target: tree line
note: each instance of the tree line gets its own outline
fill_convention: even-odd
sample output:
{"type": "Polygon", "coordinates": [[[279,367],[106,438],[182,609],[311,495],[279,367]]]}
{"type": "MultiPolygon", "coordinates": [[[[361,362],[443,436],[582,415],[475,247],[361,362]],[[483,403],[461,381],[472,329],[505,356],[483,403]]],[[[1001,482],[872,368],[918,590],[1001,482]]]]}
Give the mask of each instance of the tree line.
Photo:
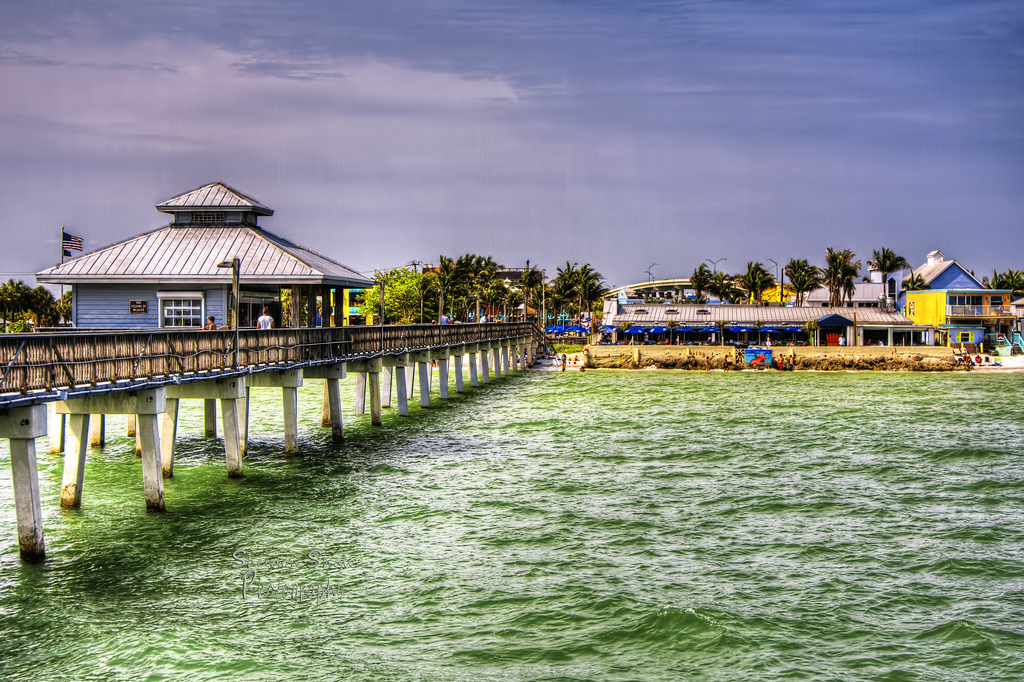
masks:
{"type": "MultiPolygon", "coordinates": [[[[785,282],[796,295],[796,305],[802,305],[809,293],[823,287],[829,291],[829,306],[841,306],[846,301],[852,301],[862,263],[851,250],[827,247],[824,267],[812,265],[805,259],[791,259],[782,269],[785,282]]],[[[689,279],[695,294],[695,302],[706,303],[708,294],[728,303],[750,302],[755,304],[763,301],[764,293],[779,285],[772,273],[760,262],[752,261],[747,263],[746,271],[730,275],[724,272],[712,273],[704,263],[696,268],[689,279]]],[[[889,274],[911,268],[909,261],[885,247],[873,251],[872,258],[867,261],[867,267],[881,272],[883,283],[887,280],[889,274]]],[[[921,276],[912,272],[903,285],[903,290],[919,290],[929,288],[921,276]]]]}
{"type": "Polygon", "coordinates": [[[55,299],[51,292],[42,286],[31,288],[22,281],[9,280],[0,285],[0,313],[3,323],[0,331],[14,333],[30,331],[32,327],[50,327],[57,326],[70,317],[71,303],[71,293],[67,292],[60,300],[55,299]]]}
{"type": "Polygon", "coordinates": [[[588,263],[583,265],[566,261],[564,266],[557,268],[557,275],[550,280],[535,266],[527,268],[516,283],[501,276],[504,269],[489,256],[466,254],[454,258],[440,255],[437,267],[420,272],[412,268],[397,268],[376,273],[374,287],[367,291],[360,313],[368,319],[376,319],[379,315],[381,285],[384,290],[384,321],[388,324],[405,324],[438,322],[443,314],[452,321],[469,322],[478,321],[490,311],[506,319],[521,318],[527,307],[539,312],[542,308],[553,314],[564,313],[574,318],[599,308],[607,291],[603,276],[588,263]],[[517,309],[525,303],[523,314],[517,309]]]}

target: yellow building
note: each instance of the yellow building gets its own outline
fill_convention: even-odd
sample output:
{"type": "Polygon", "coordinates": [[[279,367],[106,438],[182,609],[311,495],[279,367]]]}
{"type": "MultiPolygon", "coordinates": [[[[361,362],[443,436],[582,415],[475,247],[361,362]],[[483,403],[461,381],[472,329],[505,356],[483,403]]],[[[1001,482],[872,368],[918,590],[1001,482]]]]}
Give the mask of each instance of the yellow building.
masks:
{"type": "Polygon", "coordinates": [[[979,345],[985,343],[994,344],[998,333],[1009,338],[1014,320],[1011,310],[1012,291],[1007,290],[969,289],[964,288],[916,291],[906,291],[905,315],[917,325],[934,326],[939,334],[939,344],[959,348],[966,344],[979,345]]]}

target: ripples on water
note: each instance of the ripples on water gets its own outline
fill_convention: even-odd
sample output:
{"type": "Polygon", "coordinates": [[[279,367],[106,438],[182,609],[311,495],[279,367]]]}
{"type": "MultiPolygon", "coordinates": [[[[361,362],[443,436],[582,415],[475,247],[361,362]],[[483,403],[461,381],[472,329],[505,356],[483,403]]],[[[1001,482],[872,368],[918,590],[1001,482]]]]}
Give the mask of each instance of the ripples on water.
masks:
{"type": "Polygon", "coordinates": [[[166,483],[167,515],[145,514],[140,473],[130,440],[114,436],[104,451],[90,455],[81,511],[59,511],[60,459],[39,445],[49,562],[39,568],[18,562],[7,444],[0,451],[0,672],[12,679],[282,679],[563,680],[795,679],[984,680],[1024,678],[1024,494],[1021,471],[1024,427],[1021,375],[803,374],[592,372],[531,374],[490,385],[404,420],[388,413],[384,429],[371,429],[367,417],[345,414],[348,442],[336,447],[319,427],[320,382],[302,389],[301,457],[283,458],[278,393],[258,393],[246,479],[228,480],[217,447],[201,437],[200,403],[189,403],[174,478],[166,483]],[[319,601],[266,590],[284,585],[331,587],[319,601]],[[242,599],[246,569],[254,581],[242,599]]]}

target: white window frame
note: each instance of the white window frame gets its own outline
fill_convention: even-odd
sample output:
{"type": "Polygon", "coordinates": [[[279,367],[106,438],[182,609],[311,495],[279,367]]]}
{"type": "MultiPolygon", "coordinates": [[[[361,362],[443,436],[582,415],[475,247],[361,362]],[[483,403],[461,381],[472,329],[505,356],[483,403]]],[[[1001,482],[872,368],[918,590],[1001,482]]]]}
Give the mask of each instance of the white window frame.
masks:
{"type": "Polygon", "coordinates": [[[195,326],[187,326],[181,325],[180,328],[202,328],[205,320],[205,292],[201,291],[158,291],[156,295],[158,300],[159,328],[179,328],[177,325],[165,325],[165,301],[199,301],[199,324],[195,326]]]}

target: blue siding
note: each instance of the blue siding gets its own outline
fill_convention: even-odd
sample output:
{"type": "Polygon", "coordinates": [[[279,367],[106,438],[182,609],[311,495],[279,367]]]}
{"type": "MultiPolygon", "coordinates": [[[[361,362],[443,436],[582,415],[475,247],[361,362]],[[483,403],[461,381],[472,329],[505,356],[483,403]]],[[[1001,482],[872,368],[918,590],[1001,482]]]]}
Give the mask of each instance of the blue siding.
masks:
{"type": "Polygon", "coordinates": [[[213,315],[217,326],[224,326],[227,322],[226,307],[227,309],[227,290],[222,288],[220,289],[209,289],[205,290],[204,317],[204,324],[207,316],[213,315]]]}
{"type": "MultiPolygon", "coordinates": [[[[160,326],[159,313],[160,309],[157,291],[165,292],[177,289],[184,291],[198,291],[200,287],[191,288],[136,284],[130,285],[94,285],[78,284],[74,288],[75,325],[80,328],[154,328],[160,326]],[[135,300],[148,300],[148,313],[143,315],[132,315],[129,311],[129,302],[135,300]]],[[[227,323],[225,314],[227,294],[225,288],[205,289],[203,320],[207,315],[214,315],[218,327],[227,323]]]]}
{"type": "Polygon", "coordinates": [[[159,307],[156,295],[157,288],[153,285],[89,285],[77,284],[73,289],[76,302],[76,326],[80,328],[151,328],[159,326],[159,307]],[[129,302],[133,300],[148,300],[148,315],[129,315],[129,302]]]}
{"type": "Polygon", "coordinates": [[[939,274],[930,284],[932,290],[951,289],[978,289],[982,288],[980,283],[957,263],[955,263],[939,274]]]}

